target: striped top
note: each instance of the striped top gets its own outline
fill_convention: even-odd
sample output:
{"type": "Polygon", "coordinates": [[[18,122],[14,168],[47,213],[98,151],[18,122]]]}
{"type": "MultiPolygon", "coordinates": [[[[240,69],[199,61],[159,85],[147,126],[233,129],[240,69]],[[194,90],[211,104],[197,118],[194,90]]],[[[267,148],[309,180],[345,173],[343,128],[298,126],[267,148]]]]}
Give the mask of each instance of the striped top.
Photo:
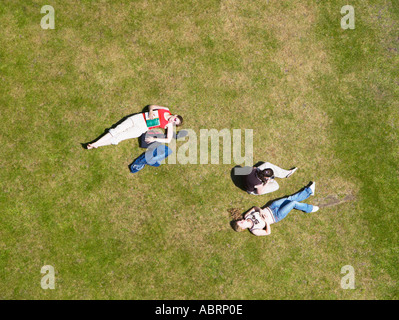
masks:
{"type": "Polygon", "coordinates": [[[271,221],[274,223],[276,222],[275,218],[270,208],[266,207],[263,211],[262,213],[258,212],[253,212],[246,217],[245,219],[247,220],[251,220],[253,224],[251,228],[249,229],[250,231],[257,230],[261,230],[265,228],[266,226],[266,220],[271,221]]]}
{"type": "Polygon", "coordinates": [[[248,230],[252,232],[254,230],[260,229],[260,230],[265,228],[266,227],[266,223],[264,218],[261,216],[264,215],[258,212],[253,212],[247,216],[246,219],[247,220],[251,220],[253,224],[251,228],[248,230]]]}

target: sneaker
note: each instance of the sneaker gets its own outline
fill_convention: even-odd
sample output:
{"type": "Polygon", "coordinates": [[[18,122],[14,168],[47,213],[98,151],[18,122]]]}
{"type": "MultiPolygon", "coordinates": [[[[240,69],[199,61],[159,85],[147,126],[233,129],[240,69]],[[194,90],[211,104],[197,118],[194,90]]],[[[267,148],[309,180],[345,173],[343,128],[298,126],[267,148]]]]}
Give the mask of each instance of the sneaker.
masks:
{"type": "Polygon", "coordinates": [[[319,210],[319,207],[317,206],[313,206],[313,208],[311,212],[315,212],[319,210]]]}
{"type": "Polygon", "coordinates": [[[295,171],[299,168],[295,167],[293,169],[289,170],[289,172],[286,177],[287,178],[289,178],[294,172],[295,174],[295,171]]]}
{"type": "Polygon", "coordinates": [[[308,186],[311,190],[312,193],[311,194],[313,197],[315,193],[315,182],[311,182],[308,186]]]}
{"type": "Polygon", "coordinates": [[[145,164],[132,164],[130,167],[130,169],[131,173],[135,173],[141,170],[145,167],[145,164]]]}

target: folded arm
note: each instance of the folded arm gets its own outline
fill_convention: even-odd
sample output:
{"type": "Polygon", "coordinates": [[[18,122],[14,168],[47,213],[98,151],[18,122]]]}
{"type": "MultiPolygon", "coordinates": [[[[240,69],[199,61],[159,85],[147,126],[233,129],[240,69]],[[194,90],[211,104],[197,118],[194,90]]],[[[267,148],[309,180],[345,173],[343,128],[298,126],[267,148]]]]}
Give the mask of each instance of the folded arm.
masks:
{"type": "Polygon", "coordinates": [[[170,143],[173,137],[173,131],[174,129],[172,124],[168,124],[167,126],[166,124],[167,133],[166,138],[158,138],[150,137],[146,139],[146,142],[149,143],[153,142],[166,143],[170,143]]]}
{"type": "Polygon", "coordinates": [[[270,180],[267,180],[266,183],[264,183],[257,185],[253,188],[255,188],[255,193],[259,194],[263,194],[264,192],[265,190],[266,192],[267,185],[270,180]]]}
{"type": "Polygon", "coordinates": [[[244,216],[244,218],[247,218],[247,216],[256,211],[256,209],[255,211],[256,207],[252,207],[244,216]]]}
{"type": "Polygon", "coordinates": [[[252,231],[252,235],[253,234],[257,236],[263,236],[270,235],[271,233],[270,223],[269,225],[266,221],[266,225],[265,229],[260,229],[262,230],[257,229],[252,231]]]}

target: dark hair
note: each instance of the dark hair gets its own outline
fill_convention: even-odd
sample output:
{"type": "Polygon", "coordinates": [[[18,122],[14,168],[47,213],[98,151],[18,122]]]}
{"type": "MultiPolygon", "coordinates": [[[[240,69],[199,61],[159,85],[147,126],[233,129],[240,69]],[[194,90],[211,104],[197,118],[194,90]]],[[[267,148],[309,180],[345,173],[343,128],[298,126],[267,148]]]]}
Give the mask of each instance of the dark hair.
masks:
{"type": "Polygon", "coordinates": [[[181,122],[177,125],[175,126],[181,126],[183,124],[183,120],[182,116],[178,115],[176,116],[180,121],[181,122]]]}
{"type": "Polygon", "coordinates": [[[274,174],[274,172],[271,168],[267,168],[263,170],[257,170],[256,173],[257,178],[260,179],[265,184],[268,179],[266,178],[272,178],[274,174]]]}
{"type": "Polygon", "coordinates": [[[241,220],[237,220],[231,221],[231,223],[230,224],[234,231],[239,232],[245,231],[244,230],[244,229],[238,226],[238,221],[241,221],[242,219],[241,220]]]}
{"type": "Polygon", "coordinates": [[[259,212],[260,213],[262,209],[258,207],[255,206],[253,207],[255,212],[259,212]]]}

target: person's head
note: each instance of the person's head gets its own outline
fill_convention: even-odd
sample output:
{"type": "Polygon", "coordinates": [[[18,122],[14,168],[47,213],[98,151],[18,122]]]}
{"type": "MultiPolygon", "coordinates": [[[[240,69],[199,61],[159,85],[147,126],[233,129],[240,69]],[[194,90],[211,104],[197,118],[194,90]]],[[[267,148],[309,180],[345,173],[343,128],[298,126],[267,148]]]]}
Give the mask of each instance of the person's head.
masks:
{"type": "Polygon", "coordinates": [[[181,126],[183,123],[183,118],[179,115],[173,115],[168,119],[168,123],[169,122],[177,126],[181,126]]]}
{"type": "Polygon", "coordinates": [[[251,227],[251,222],[245,219],[241,219],[232,222],[232,228],[237,232],[241,232],[251,227]]]}
{"type": "Polygon", "coordinates": [[[257,172],[257,176],[262,182],[266,182],[268,179],[273,178],[274,174],[273,170],[270,168],[265,168],[267,169],[259,170],[257,172]]]}

